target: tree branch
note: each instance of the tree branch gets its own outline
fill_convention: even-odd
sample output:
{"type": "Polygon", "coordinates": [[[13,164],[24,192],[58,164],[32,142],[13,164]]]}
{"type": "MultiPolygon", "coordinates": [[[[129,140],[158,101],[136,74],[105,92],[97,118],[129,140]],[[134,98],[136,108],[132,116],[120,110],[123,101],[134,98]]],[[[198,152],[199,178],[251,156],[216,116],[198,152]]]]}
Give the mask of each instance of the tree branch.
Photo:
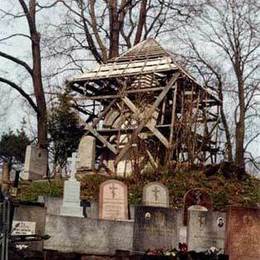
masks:
{"type": "Polygon", "coordinates": [[[6,59],[10,60],[22,66],[28,71],[31,76],[33,75],[33,72],[30,66],[25,62],[11,55],[5,53],[1,51],[0,52],[0,57],[2,57],[6,59]]]}
{"type": "Polygon", "coordinates": [[[36,105],[29,95],[20,87],[15,83],[11,81],[4,78],[0,77],[0,82],[2,82],[17,90],[29,103],[37,114],[39,113],[38,109],[36,105]]]}

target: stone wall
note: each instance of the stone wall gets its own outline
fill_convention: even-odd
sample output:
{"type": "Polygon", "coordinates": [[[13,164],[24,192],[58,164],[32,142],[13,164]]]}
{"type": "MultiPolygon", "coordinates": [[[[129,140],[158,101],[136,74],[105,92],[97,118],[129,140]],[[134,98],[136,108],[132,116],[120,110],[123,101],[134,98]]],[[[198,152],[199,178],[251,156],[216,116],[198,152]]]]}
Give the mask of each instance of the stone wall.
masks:
{"type": "MultiPolygon", "coordinates": [[[[12,218],[16,221],[25,221],[34,222],[36,223],[35,232],[38,235],[44,235],[45,229],[45,223],[46,209],[42,203],[32,203],[20,202],[19,207],[16,207],[14,213],[14,218],[12,218]]],[[[37,241],[28,243],[22,242],[22,244],[28,244],[31,250],[41,251],[43,247],[43,242],[41,241],[37,241]]]]}
{"type": "Polygon", "coordinates": [[[52,237],[44,242],[44,250],[56,250],[62,252],[71,252],[83,254],[112,255],[114,255],[116,250],[127,250],[132,251],[133,231],[133,221],[114,221],[94,219],[85,218],[69,217],[47,214],[46,219],[46,225],[45,232],[52,237]]]}

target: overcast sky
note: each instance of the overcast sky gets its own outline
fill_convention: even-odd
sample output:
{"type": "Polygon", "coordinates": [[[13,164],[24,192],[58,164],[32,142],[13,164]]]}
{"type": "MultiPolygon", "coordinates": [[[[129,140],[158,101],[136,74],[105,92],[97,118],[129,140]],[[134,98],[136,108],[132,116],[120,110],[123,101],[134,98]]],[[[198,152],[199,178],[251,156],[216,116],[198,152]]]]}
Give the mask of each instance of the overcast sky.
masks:
{"type": "MultiPolygon", "coordinates": [[[[24,100],[20,98],[19,94],[8,86],[0,83],[0,133],[9,129],[15,129],[19,127],[23,117],[25,117],[28,123],[27,127],[29,131],[35,133],[35,117],[33,116],[33,112],[24,100]]],[[[23,69],[13,63],[1,58],[0,59],[0,75],[8,78],[23,86],[24,89],[31,93],[32,93],[31,80],[23,69]]],[[[0,41],[0,50],[9,53],[30,63],[31,62],[30,55],[30,43],[28,39],[21,37],[16,37],[4,43],[0,41]]],[[[28,33],[25,19],[21,18],[17,19],[9,18],[0,23],[0,38],[7,37],[14,33],[28,33]]],[[[0,0],[0,9],[8,10],[15,13],[20,7],[17,0],[0,0]]],[[[53,12],[51,14],[48,9],[48,16],[46,12],[42,12],[38,17],[38,21],[49,19],[55,20],[56,19],[60,19],[60,14],[53,12]]],[[[251,145],[250,149],[256,156],[260,156],[260,137],[251,145]]],[[[61,85],[64,79],[57,77],[57,85],[61,85]]],[[[59,65],[57,60],[57,64],[51,64],[52,68],[59,65]]],[[[43,61],[43,70],[48,66],[43,61]]],[[[41,26],[37,27],[41,32],[41,26]]],[[[170,46],[167,42],[166,47],[170,46]]],[[[164,46],[161,40],[160,43],[164,46]]]]}

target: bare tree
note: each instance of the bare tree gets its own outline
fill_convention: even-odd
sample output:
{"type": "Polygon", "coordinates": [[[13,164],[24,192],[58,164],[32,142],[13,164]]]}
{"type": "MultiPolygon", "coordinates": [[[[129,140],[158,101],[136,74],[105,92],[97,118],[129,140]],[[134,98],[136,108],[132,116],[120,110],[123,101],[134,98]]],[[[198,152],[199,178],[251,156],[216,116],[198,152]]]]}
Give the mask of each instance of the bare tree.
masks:
{"type": "MultiPolygon", "coordinates": [[[[216,78],[218,95],[222,102],[227,99],[227,90],[229,97],[233,96],[237,106],[233,110],[235,127],[234,140],[235,145],[234,150],[234,160],[239,167],[244,167],[245,152],[248,147],[245,143],[247,138],[246,128],[249,122],[248,120],[254,118],[259,118],[259,114],[257,110],[258,103],[257,98],[260,88],[256,72],[260,65],[259,61],[260,53],[260,39],[259,30],[260,20],[258,15],[259,11],[259,6],[255,0],[244,1],[225,0],[221,1],[210,1],[206,4],[202,15],[194,22],[193,27],[187,26],[185,30],[187,37],[183,40],[188,48],[190,56],[206,67],[216,78]],[[224,82],[224,78],[228,80],[228,85],[224,82]]],[[[221,112],[223,125],[225,131],[227,144],[228,160],[232,159],[231,132],[230,124],[227,120],[222,106],[221,112]]],[[[254,133],[248,140],[251,142],[258,137],[258,133],[254,133]]],[[[229,107],[229,113],[233,109],[229,107]]]]}
{"type": "MultiPolygon", "coordinates": [[[[79,0],[60,0],[56,6],[57,12],[60,10],[64,14],[61,23],[51,24],[46,27],[46,33],[50,35],[44,42],[47,51],[45,57],[48,59],[52,57],[62,57],[63,61],[56,73],[63,72],[67,69],[72,71],[76,68],[82,71],[83,63],[86,68],[87,62],[95,60],[99,63],[106,63],[109,59],[117,57],[119,53],[130,48],[139,42],[149,37],[157,38],[160,35],[167,35],[167,32],[172,31],[173,25],[176,30],[180,26],[182,22],[189,22],[195,15],[199,15],[203,2],[201,1],[190,3],[190,1],[168,0],[123,0],[119,1],[113,0],[98,1],[94,0],[87,1],[79,0]]],[[[55,74],[51,73],[52,77],[55,74]]]]}
{"type": "Polygon", "coordinates": [[[0,58],[5,59],[22,67],[29,75],[32,81],[34,91],[35,101],[30,94],[25,91],[24,87],[16,83],[5,76],[0,76],[0,82],[8,85],[19,92],[23,98],[25,98],[31,106],[35,112],[37,116],[38,142],[39,146],[45,148],[47,147],[47,125],[46,104],[42,80],[41,63],[40,33],[37,31],[36,18],[36,0],[30,0],[28,4],[23,0],[17,0],[21,8],[21,12],[17,14],[13,14],[7,11],[1,10],[3,20],[5,16],[6,17],[12,17],[15,19],[26,19],[29,33],[29,35],[18,33],[9,36],[1,39],[1,42],[16,37],[25,37],[29,39],[31,44],[32,67],[25,61],[20,59],[13,55],[0,50],[0,58]]]}

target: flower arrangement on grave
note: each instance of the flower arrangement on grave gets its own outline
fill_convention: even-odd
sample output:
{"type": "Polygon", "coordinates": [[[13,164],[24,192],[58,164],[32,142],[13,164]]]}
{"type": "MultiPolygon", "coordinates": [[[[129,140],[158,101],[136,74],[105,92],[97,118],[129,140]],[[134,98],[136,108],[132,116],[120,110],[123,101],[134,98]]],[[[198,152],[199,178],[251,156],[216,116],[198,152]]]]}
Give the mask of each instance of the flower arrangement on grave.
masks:
{"type": "Polygon", "coordinates": [[[148,249],[145,254],[143,258],[144,260],[147,259],[160,259],[181,260],[198,260],[196,259],[205,260],[226,260],[229,258],[223,254],[222,250],[215,247],[211,247],[207,250],[203,252],[188,251],[188,248],[186,243],[179,243],[179,247],[177,251],[177,249],[167,249],[163,248],[155,249],[148,249]]]}

